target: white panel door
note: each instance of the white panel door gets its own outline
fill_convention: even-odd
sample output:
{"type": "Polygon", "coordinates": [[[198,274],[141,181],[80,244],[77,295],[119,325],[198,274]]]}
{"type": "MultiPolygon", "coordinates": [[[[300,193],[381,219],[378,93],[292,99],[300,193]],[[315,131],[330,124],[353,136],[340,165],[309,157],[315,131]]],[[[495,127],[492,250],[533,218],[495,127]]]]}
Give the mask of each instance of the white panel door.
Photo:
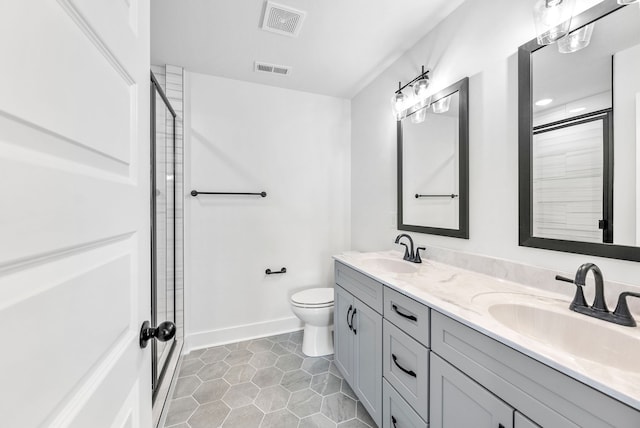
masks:
{"type": "Polygon", "coordinates": [[[137,341],[141,323],[150,316],[149,103],[149,0],[4,0],[0,2],[0,209],[0,324],[2,339],[0,358],[0,425],[8,427],[151,427],[151,390],[150,347],[141,350],[137,341]]]}

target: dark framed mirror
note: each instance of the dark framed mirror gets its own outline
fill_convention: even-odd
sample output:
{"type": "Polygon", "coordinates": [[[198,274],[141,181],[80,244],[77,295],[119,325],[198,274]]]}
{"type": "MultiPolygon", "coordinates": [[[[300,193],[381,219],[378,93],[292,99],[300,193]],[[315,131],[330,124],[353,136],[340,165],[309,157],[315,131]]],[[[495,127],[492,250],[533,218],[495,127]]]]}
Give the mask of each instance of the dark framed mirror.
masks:
{"type": "Polygon", "coordinates": [[[535,38],[518,49],[519,152],[519,244],[523,246],[627,260],[640,261],[640,173],[637,166],[640,154],[640,78],[640,9],[636,6],[620,6],[616,0],[605,0],[573,18],[569,36],[557,43],[540,46],[535,38]]]}
{"type": "Polygon", "coordinates": [[[411,109],[405,118],[397,121],[397,183],[398,229],[409,231],[468,239],[469,234],[468,213],[469,200],[468,189],[469,141],[468,120],[468,78],[464,78],[430,97],[429,101],[411,109]]]}

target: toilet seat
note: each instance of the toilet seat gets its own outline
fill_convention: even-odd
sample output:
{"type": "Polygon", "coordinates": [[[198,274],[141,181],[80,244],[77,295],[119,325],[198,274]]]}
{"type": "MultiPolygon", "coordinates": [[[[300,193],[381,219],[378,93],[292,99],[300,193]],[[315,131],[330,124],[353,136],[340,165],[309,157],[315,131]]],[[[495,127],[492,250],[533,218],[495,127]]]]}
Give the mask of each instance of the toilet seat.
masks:
{"type": "Polygon", "coordinates": [[[298,307],[317,308],[322,308],[329,307],[334,305],[334,289],[326,287],[324,288],[314,288],[301,291],[292,295],[291,298],[291,304],[298,307]]]}

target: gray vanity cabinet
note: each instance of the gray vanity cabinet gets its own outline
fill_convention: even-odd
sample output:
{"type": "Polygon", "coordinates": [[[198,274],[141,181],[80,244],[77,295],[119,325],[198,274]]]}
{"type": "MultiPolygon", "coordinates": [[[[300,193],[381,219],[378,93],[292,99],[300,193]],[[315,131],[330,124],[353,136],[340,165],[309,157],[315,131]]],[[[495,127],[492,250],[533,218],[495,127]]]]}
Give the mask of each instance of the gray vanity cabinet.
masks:
{"type": "Polygon", "coordinates": [[[353,309],[354,297],[346,291],[337,285],[335,291],[334,318],[334,361],[340,372],[350,385],[353,385],[354,342],[352,331],[350,327],[350,319],[353,309]]]}
{"type": "Polygon", "coordinates": [[[508,405],[432,352],[431,357],[431,413],[430,428],[459,428],[463,427],[486,428],[513,428],[514,410],[508,405]]]}
{"type": "Polygon", "coordinates": [[[382,421],[382,284],[340,263],[336,263],[335,275],[336,283],[336,294],[334,312],[334,330],[335,364],[375,422],[380,426],[382,421]]]}

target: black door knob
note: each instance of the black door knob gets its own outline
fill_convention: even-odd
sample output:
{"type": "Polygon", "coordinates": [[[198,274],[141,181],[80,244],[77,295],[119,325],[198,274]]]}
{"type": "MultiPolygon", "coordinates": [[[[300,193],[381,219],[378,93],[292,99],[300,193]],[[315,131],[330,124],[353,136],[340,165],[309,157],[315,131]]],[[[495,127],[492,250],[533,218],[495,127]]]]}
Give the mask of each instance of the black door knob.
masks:
{"type": "Polygon", "coordinates": [[[161,323],[155,328],[150,327],[150,321],[145,321],[141,327],[139,339],[140,347],[145,349],[150,339],[156,339],[162,342],[170,340],[175,336],[176,331],[176,327],[174,323],[170,321],[165,321],[161,323]]]}

